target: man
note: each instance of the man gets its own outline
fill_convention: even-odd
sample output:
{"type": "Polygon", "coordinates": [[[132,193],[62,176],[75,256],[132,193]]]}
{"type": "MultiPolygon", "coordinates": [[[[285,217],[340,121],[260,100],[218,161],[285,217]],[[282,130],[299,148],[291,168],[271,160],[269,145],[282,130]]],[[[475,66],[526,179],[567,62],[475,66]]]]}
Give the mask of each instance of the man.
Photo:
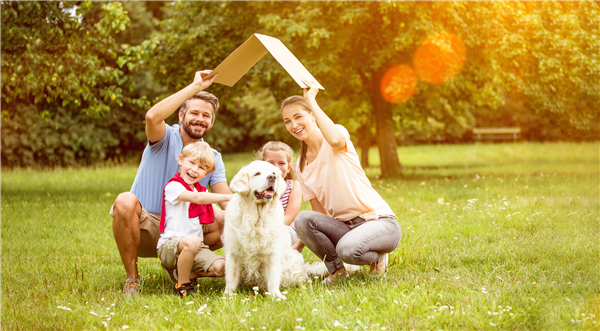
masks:
{"type": "MultiPolygon", "coordinates": [[[[203,91],[212,84],[217,75],[207,80],[203,79],[209,74],[210,70],[196,72],[193,82],[183,89],[159,102],[146,113],[145,130],[148,139],[148,143],[143,153],[141,162],[130,192],[121,193],[116,199],[110,213],[113,218],[113,233],[127,276],[123,291],[125,296],[135,296],[141,289],[137,261],[137,257],[157,257],[156,248],[160,234],[159,227],[162,202],[162,191],[167,182],[178,170],[177,158],[183,147],[190,143],[202,140],[212,127],[219,104],[218,100],[214,95],[203,91]],[[179,108],[179,125],[168,126],[164,121],[179,108]]],[[[199,183],[215,193],[232,194],[226,182],[224,165],[220,153],[214,150],[216,169],[199,183]]],[[[214,250],[222,247],[220,240],[223,224],[214,221],[207,228],[204,235],[204,243],[214,250]]],[[[227,203],[220,203],[221,208],[225,208],[227,203]]]]}

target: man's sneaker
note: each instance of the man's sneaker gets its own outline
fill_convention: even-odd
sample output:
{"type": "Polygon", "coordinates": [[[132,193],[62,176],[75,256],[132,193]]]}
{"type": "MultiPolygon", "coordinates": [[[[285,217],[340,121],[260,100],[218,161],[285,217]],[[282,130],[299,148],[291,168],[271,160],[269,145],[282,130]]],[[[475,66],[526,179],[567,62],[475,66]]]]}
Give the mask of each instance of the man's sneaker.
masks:
{"type": "Polygon", "coordinates": [[[166,268],[162,263],[161,266],[165,272],[169,275],[170,278],[173,283],[177,283],[178,281],[177,270],[175,269],[170,269],[166,268]]]}
{"type": "Polygon", "coordinates": [[[387,253],[385,253],[380,256],[379,262],[371,264],[370,269],[370,273],[376,275],[385,276],[387,272],[387,266],[389,257],[387,253]]]}
{"type": "Polygon", "coordinates": [[[182,297],[186,297],[195,292],[194,285],[193,287],[191,282],[187,283],[183,283],[180,287],[178,283],[175,284],[174,293],[174,295],[182,297]]]}
{"type": "Polygon", "coordinates": [[[141,290],[141,282],[139,279],[133,278],[128,278],[123,288],[123,295],[126,296],[130,297],[137,296],[138,292],[142,291],[141,290]]]}

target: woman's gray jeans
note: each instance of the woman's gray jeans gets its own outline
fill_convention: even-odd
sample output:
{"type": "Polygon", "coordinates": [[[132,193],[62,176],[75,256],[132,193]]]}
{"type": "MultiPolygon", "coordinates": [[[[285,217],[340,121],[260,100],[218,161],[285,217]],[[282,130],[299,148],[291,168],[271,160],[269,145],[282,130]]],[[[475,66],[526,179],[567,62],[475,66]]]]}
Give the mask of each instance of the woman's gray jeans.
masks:
{"type": "Polygon", "coordinates": [[[318,212],[310,211],[301,211],[293,222],[298,236],[309,249],[324,261],[329,272],[333,273],[342,267],[344,262],[357,265],[367,265],[378,262],[381,254],[391,252],[398,246],[401,236],[401,230],[397,220],[393,215],[382,215],[378,220],[366,221],[359,217],[344,222],[318,212]]]}

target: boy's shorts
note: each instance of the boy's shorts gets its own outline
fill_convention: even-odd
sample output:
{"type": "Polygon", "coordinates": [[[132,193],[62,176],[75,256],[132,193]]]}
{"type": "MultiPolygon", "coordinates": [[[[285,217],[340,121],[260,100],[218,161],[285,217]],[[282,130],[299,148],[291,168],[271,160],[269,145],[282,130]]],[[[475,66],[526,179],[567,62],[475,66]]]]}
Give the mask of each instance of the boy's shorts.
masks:
{"type": "MultiPolygon", "coordinates": [[[[140,244],[139,242],[137,257],[157,257],[157,244],[160,237],[160,222],[161,214],[152,214],[143,208],[140,202],[141,212],[139,221],[140,231],[140,244]]],[[[203,233],[207,233],[210,224],[203,224],[203,233]]],[[[110,210],[111,217],[113,217],[113,205],[110,210]]]]}
{"type": "MultiPolygon", "coordinates": [[[[164,268],[168,269],[167,274],[171,270],[175,270],[177,267],[177,261],[179,257],[179,252],[178,245],[183,236],[166,240],[158,249],[158,256],[164,268]]],[[[224,256],[218,255],[211,251],[207,245],[202,244],[196,254],[191,270],[196,273],[207,272],[211,265],[218,259],[224,259],[224,256]]]]}

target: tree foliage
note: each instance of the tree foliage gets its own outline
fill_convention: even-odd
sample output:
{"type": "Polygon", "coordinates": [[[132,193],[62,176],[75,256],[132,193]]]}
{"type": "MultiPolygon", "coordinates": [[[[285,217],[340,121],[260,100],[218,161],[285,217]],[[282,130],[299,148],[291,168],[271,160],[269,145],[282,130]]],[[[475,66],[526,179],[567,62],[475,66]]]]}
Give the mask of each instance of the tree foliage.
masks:
{"type": "MultiPolygon", "coordinates": [[[[382,175],[395,176],[402,170],[395,149],[406,139],[429,139],[437,134],[461,141],[474,126],[522,126],[530,139],[598,139],[599,79],[599,5],[594,2],[346,2],[342,1],[322,2],[180,2],[163,3],[104,3],[10,2],[2,4],[2,99],[3,119],[14,118],[19,105],[34,105],[47,121],[60,111],[81,112],[94,115],[111,113],[139,119],[133,131],[141,132],[136,144],[143,143],[142,119],[148,100],[155,101],[189,84],[197,70],[214,68],[253,33],[263,33],[280,39],[327,89],[318,95],[320,103],[333,120],[347,127],[357,145],[364,151],[377,143],[382,161],[382,175]],[[414,93],[405,95],[401,104],[391,104],[381,95],[381,80],[389,69],[398,66],[428,68],[427,57],[415,56],[419,47],[441,35],[459,39],[452,41],[464,46],[465,53],[454,56],[453,61],[462,65],[460,72],[452,72],[453,77],[419,80],[414,93]]],[[[301,93],[300,89],[272,56],[267,55],[232,88],[214,83],[209,90],[219,97],[222,105],[212,132],[207,138],[210,144],[224,152],[256,149],[269,139],[283,140],[294,146],[295,142],[281,123],[278,104],[287,96],[301,93]]],[[[433,66],[444,57],[430,55],[433,66]]],[[[128,133],[115,139],[131,139],[128,133]]]]}
{"type": "MultiPolygon", "coordinates": [[[[122,159],[131,151],[138,152],[145,140],[143,133],[143,115],[150,103],[145,99],[149,92],[138,86],[144,76],[134,71],[142,66],[145,55],[141,53],[142,45],[132,46],[116,43],[114,36],[125,29],[131,21],[120,3],[65,2],[11,2],[2,2],[2,165],[7,166],[40,166],[88,164],[112,158],[122,159]]],[[[152,49],[151,41],[144,41],[143,49],[152,49]]]]}
{"type": "MultiPolygon", "coordinates": [[[[597,6],[588,2],[567,5],[563,3],[421,2],[291,2],[197,3],[180,2],[172,4],[170,17],[165,22],[159,35],[161,51],[154,59],[160,64],[166,84],[177,89],[186,85],[195,69],[214,67],[249,36],[256,31],[281,39],[327,89],[320,96],[325,109],[334,120],[349,127],[359,145],[367,149],[375,136],[381,154],[383,175],[398,175],[399,167],[395,150],[397,136],[416,134],[424,138],[439,134],[460,137],[477,124],[497,115],[499,108],[507,118],[515,110],[503,107],[508,101],[519,100],[535,112],[534,118],[551,116],[562,119],[579,130],[589,130],[597,120],[598,83],[597,60],[597,31],[597,6]],[[430,37],[441,33],[456,35],[466,47],[466,60],[459,75],[442,84],[430,84],[420,81],[412,98],[399,105],[391,105],[381,97],[380,82],[387,70],[398,65],[412,66],[417,48],[430,37]],[[553,68],[563,69],[563,74],[557,75],[553,68]],[[193,16],[203,23],[196,25],[193,16]],[[579,98],[569,98],[574,92],[579,98]]],[[[300,92],[296,85],[274,60],[267,56],[232,89],[216,86],[213,91],[225,101],[225,120],[215,129],[225,134],[210,138],[221,148],[237,150],[236,144],[261,137],[282,137],[276,104],[286,96],[300,92]],[[251,118],[255,116],[261,120],[260,125],[251,118]]],[[[526,121],[507,125],[531,124],[526,121]]]]}
{"type": "Polygon", "coordinates": [[[112,65],[118,56],[111,32],[125,30],[130,20],[119,4],[109,3],[102,5],[102,17],[98,22],[82,18],[86,11],[92,7],[91,2],[85,2],[80,6],[75,6],[73,2],[22,2],[10,1],[2,4],[2,98],[9,106],[13,100],[29,100],[36,104],[43,102],[48,103],[58,100],[63,107],[72,104],[79,107],[81,111],[92,115],[109,111],[110,107],[116,105],[123,105],[123,87],[128,88],[132,80],[119,68],[112,65]]]}

